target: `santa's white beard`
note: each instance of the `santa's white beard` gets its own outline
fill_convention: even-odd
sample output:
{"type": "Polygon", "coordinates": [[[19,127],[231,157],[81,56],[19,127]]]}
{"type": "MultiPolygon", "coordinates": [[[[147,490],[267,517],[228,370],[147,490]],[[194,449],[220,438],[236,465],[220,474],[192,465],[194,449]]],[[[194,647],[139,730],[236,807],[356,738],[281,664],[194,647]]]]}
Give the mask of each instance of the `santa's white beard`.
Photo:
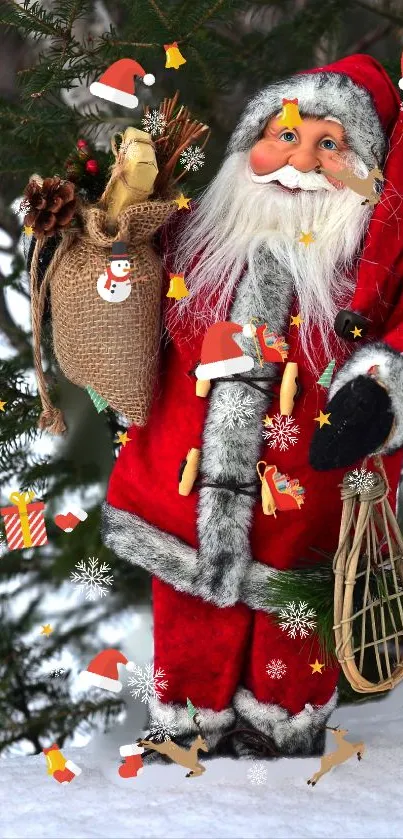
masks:
{"type": "MultiPolygon", "coordinates": [[[[170,328],[179,330],[186,320],[191,328],[227,318],[227,308],[237,282],[246,263],[249,277],[261,306],[260,311],[250,313],[265,322],[266,314],[262,277],[269,252],[283,269],[291,275],[303,323],[299,331],[300,341],[309,363],[316,373],[315,354],[310,340],[312,324],[318,327],[325,352],[329,352],[329,338],[337,312],[353,292],[355,284],[351,269],[372,211],[361,203],[363,198],[346,188],[325,190],[288,192],[273,183],[254,183],[248,165],[248,152],[233,154],[226,159],[218,174],[204,194],[174,246],[174,269],[176,273],[184,273],[190,295],[176,303],[170,317],[170,328]],[[302,232],[314,234],[314,242],[308,245],[298,242],[302,232]],[[197,265],[191,267],[196,253],[200,255],[197,265]]],[[[354,167],[363,177],[367,171],[363,164],[356,160],[354,167]]]]}

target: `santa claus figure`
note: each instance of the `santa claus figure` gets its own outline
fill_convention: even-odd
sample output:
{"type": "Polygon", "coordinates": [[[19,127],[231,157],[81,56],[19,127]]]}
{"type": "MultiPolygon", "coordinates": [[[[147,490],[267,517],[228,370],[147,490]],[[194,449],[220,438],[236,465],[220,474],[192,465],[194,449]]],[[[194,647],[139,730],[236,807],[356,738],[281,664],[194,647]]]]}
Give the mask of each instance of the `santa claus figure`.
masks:
{"type": "Polygon", "coordinates": [[[110,258],[110,264],[106,271],[100,275],[97,281],[97,291],[101,298],[107,302],[117,303],[122,302],[128,298],[131,292],[131,282],[129,278],[131,269],[130,260],[127,251],[127,244],[121,241],[117,241],[112,244],[112,254],[110,258]]]}
{"type": "Polygon", "coordinates": [[[121,450],[110,481],[104,516],[104,540],[120,556],[152,573],[156,668],[163,668],[169,687],[150,705],[153,724],[172,713],[180,743],[194,739],[195,730],[186,710],[187,696],[199,710],[201,726],[211,754],[226,749],[236,755],[313,755],[323,750],[326,721],[336,705],[339,670],[334,664],[312,667],[323,660],[314,630],[306,638],[282,629],[265,601],[271,580],[306,559],[318,562],[318,550],[332,553],[337,549],[341,510],[339,485],[347,468],[361,467],[364,456],[382,452],[393,506],[401,467],[403,438],[403,216],[402,189],[403,157],[402,117],[398,92],[379,63],[366,55],[357,55],[268,86],[250,102],[232,137],[220,171],[192,212],[164,229],[161,241],[168,270],[185,274],[189,295],[178,301],[166,301],[165,323],[171,339],[161,353],[160,374],[151,416],[145,428],[130,428],[131,443],[121,450]],[[284,339],[288,361],[259,365],[255,342],[239,330],[233,339],[255,362],[252,369],[213,378],[208,396],[198,397],[195,384],[204,336],[212,323],[230,321],[243,327],[253,320],[284,339]],[[263,508],[258,462],[271,466],[294,487],[303,486],[304,503],[269,516],[263,508]],[[280,412],[280,388],[286,362],[297,364],[299,386],[291,414],[297,431],[284,447],[269,424],[280,412]],[[363,178],[376,165],[384,169],[384,190],[375,209],[337,179],[337,171],[347,166],[363,178]],[[189,496],[178,493],[178,470],[190,449],[200,449],[199,475],[189,496]],[[286,126],[280,118],[283,99],[297,99],[301,123],[286,126]],[[226,409],[236,393],[237,404],[248,404],[248,413],[228,420],[226,409]],[[335,365],[330,391],[317,382],[332,360],[335,365]]]}

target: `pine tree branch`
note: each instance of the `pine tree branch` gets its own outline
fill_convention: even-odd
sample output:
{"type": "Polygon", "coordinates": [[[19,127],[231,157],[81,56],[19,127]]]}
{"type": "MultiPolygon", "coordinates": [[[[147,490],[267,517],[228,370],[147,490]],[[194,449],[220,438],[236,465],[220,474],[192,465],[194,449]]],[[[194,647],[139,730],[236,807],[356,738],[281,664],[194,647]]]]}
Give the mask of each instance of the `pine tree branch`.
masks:
{"type": "Polygon", "coordinates": [[[389,23],[385,25],[381,25],[367,33],[360,39],[348,48],[348,55],[354,55],[355,53],[359,53],[376,43],[393,31],[393,25],[389,23]]]}
{"type": "Polygon", "coordinates": [[[0,272],[0,331],[6,336],[12,347],[20,353],[26,355],[31,353],[31,346],[23,330],[19,327],[17,325],[12,318],[5,299],[4,287],[5,279],[1,271],[0,272]]]}
{"type": "Polygon", "coordinates": [[[195,25],[184,37],[180,39],[180,44],[186,41],[206,23],[206,21],[210,19],[220,7],[222,7],[226,0],[216,0],[216,1],[209,10],[205,13],[195,25]]]}
{"type": "Polygon", "coordinates": [[[159,7],[156,2],[156,0],[147,0],[148,4],[153,8],[160,20],[166,28],[168,32],[169,34],[170,32],[170,23],[168,19],[167,19],[165,15],[159,7]]]}
{"type": "Polygon", "coordinates": [[[382,7],[383,8],[376,7],[369,3],[365,2],[362,0],[350,0],[354,6],[358,6],[362,8],[388,20],[401,26],[403,25],[403,15],[399,16],[393,13],[382,7]]]}

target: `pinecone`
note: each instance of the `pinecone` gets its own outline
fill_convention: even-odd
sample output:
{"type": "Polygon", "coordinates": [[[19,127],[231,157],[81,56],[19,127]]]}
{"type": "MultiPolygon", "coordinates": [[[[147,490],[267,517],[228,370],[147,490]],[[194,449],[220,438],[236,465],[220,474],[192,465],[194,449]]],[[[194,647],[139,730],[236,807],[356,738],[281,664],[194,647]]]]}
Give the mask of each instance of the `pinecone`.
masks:
{"type": "Polygon", "coordinates": [[[28,211],[24,218],[24,225],[32,228],[35,236],[51,236],[69,224],[75,214],[76,203],[75,185],[70,181],[63,180],[58,176],[51,178],[46,178],[42,181],[33,177],[25,189],[21,209],[28,211]]]}

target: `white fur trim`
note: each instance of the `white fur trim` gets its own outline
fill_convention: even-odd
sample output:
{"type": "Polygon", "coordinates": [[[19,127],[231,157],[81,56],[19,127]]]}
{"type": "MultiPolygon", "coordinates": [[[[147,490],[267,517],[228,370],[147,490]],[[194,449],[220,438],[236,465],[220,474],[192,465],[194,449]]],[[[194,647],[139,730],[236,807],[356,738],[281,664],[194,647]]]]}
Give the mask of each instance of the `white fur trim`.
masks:
{"type": "Polygon", "coordinates": [[[75,776],[79,776],[82,772],[82,769],[75,764],[70,760],[66,760],[65,768],[69,769],[75,776]]]}
{"type": "Polygon", "coordinates": [[[401,78],[398,83],[399,88],[403,89],[403,78],[401,78]]]}
{"type": "MultiPolygon", "coordinates": [[[[155,575],[178,590],[194,595],[200,595],[200,590],[196,581],[198,571],[197,552],[193,548],[170,534],[155,527],[136,515],[120,510],[104,503],[102,512],[103,528],[103,540],[106,546],[115,551],[118,556],[141,567],[150,573],[155,575]]],[[[260,563],[253,561],[246,568],[241,584],[239,599],[253,609],[271,612],[266,603],[268,585],[270,578],[282,572],[260,563]]],[[[220,593],[214,590],[203,593],[204,599],[212,602],[219,606],[223,605],[220,593]]]]}
{"type": "Polygon", "coordinates": [[[137,744],[130,744],[119,747],[120,756],[125,757],[132,756],[142,754],[144,751],[144,747],[142,747],[137,744]]]}
{"type": "Polygon", "coordinates": [[[220,377],[230,376],[232,374],[244,372],[252,370],[254,363],[253,358],[247,355],[243,355],[235,358],[218,361],[207,364],[200,364],[195,371],[196,378],[204,381],[220,377]]]}
{"type": "Polygon", "coordinates": [[[152,74],[150,73],[146,73],[148,74],[145,74],[142,80],[145,85],[148,86],[152,86],[155,82],[155,76],[152,74]]]}
{"type": "Polygon", "coordinates": [[[335,117],[342,123],[350,146],[371,169],[384,156],[386,144],[384,132],[370,93],[363,87],[355,84],[347,75],[340,73],[320,72],[301,74],[274,83],[264,89],[251,99],[229,143],[228,151],[248,151],[260,137],[267,121],[281,110],[283,98],[291,99],[298,98],[298,106],[302,115],[335,117]]]}
{"type": "Polygon", "coordinates": [[[74,505],[69,505],[69,511],[67,512],[70,512],[78,518],[81,522],[86,520],[88,518],[88,514],[81,508],[73,504],[74,505]]]}
{"type": "Polygon", "coordinates": [[[100,82],[93,82],[90,87],[91,94],[100,98],[125,107],[132,109],[136,108],[138,104],[138,98],[134,94],[130,94],[107,85],[100,82]]]}
{"type": "Polygon", "coordinates": [[[361,347],[356,353],[355,352],[335,376],[328,391],[330,400],[339,390],[343,386],[359,375],[366,375],[369,368],[374,365],[379,366],[379,379],[385,386],[392,402],[395,424],[392,435],[388,438],[387,443],[381,450],[377,450],[377,453],[384,454],[392,453],[403,445],[403,354],[397,352],[385,344],[378,342],[361,347]]]}
{"type": "Polygon", "coordinates": [[[337,690],[325,705],[312,707],[307,704],[301,712],[292,716],[285,709],[278,705],[259,702],[250,691],[244,688],[239,688],[236,693],[233,700],[233,705],[241,720],[249,724],[255,729],[272,738],[280,751],[285,754],[293,754],[310,753],[314,744],[315,738],[323,729],[329,717],[337,703],[337,690]]]}
{"type": "Polygon", "coordinates": [[[118,694],[122,689],[122,684],[118,680],[109,678],[93,672],[85,670],[80,672],[79,677],[82,683],[87,686],[95,686],[118,694]]]}
{"type": "MultiPolygon", "coordinates": [[[[149,702],[150,724],[152,726],[159,722],[174,726],[178,738],[188,737],[192,741],[200,731],[194,722],[189,716],[186,706],[174,703],[164,703],[155,698],[149,702]]],[[[221,711],[216,711],[206,708],[198,708],[198,720],[201,731],[210,748],[214,748],[223,733],[229,730],[235,722],[235,713],[233,708],[229,707],[221,711]]]]}

